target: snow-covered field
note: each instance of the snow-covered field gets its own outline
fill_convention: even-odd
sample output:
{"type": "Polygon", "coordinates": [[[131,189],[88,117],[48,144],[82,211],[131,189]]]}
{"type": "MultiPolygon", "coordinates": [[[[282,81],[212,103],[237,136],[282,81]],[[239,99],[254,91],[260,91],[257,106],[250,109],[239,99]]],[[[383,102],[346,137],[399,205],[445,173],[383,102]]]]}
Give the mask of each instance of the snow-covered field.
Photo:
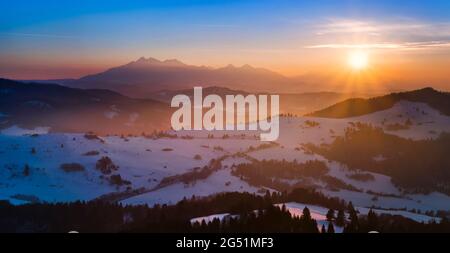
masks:
{"type": "MultiPolygon", "coordinates": [[[[259,189],[249,185],[245,182],[236,177],[232,176],[229,168],[225,168],[213,173],[205,180],[199,180],[193,184],[189,185],[181,183],[174,184],[156,191],[143,194],[122,201],[123,204],[144,204],[153,205],[158,203],[161,204],[174,204],[183,199],[183,197],[191,197],[194,195],[197,197],[206,196],[222,192],[244,192],[257,193],[259,189]]],[[[234,163],[230,158],[227,162],[234,163]]],[[[235,163],[241,162],[239,159],[235,163]]]]}
{"type": "MultiPolygon", "coordinates": [[[[257,193],[260,189],[251,186],[239,178],[231,175],[231,165],[248,162],[245,158],[229,157],[222,162],[222,168],[205,178],[189,184],[178,182],[154,189],[164,178],[189,172],[207,165],[212,159],[247,151],[250,146],[257,147],[263,143],[258,140],[259,133],[252,131],[233,132],[227,131],[208,132],[204,131],[191,131],[177,132],[178,136],[190,136],[186,138],[160,138],[103,136],[98,139],[87,139],[83,134],[63,133],[49,133],[46,127],[30,130],[13,127],[0,131],[0,199],[6,199],[17,204],[27,203],[31,199],[50,202],[63,201],[90,200],[109,193],[125,191],[128,185],[112,185],[96,167],[96,163],[102,156],[107,156],[120,168],[112,174],[120,174],[121,178],[131,182],[130,189],[145,188],[149,191],[120,200],[125,204],[145,204],[152,205],[158,203],[173,204],[185,197],[202,196],[228,191],[252,192],[257,193]],[[67,172],[59,167],[68,163],[79,163],[85,168],[81,171],[67,172]],[[209,134],[213,134],[215,138],[207,138],[209,134]],[[229,138],[222,138],[226,133],[229,138]],[[86,155],[90,151],[93,155],[86,155]]],[[[328,174],[362,190],[362,192],[345,190],[331,191],[327,189],[317,189],[331,196],[337,196],[362,208],[371,207],[428,210],[450,210],[450,197],[441,193],[401,195],[388,176],[372,173],[374,180],[366,182],[357,181],[348,177],[349,171],[343,165],[333,161],[328,161],[319,155],[306,153],[300,148],[302,143],[330,143],[337,136],[342,135],[351,122],[364,122],[385,128],[390,124],[404,124],[408,121],[408,127],[400,130],[386,131],[405,138],[422,139],[437,137],[439,133],[450,130],[450,117],[442,115],[424,103],[400,102],[390,109],[363,116],[343,119],[333,119],[306,117],[281,117],[280,122],[280,136],[277,142],[278,146],[247,152],[248,156],[258,160],[271,159],[303,162],[314,159],[325,161],[330,170],[328,174]],[[374,196],[366,191],[394,195],[396,196],[374,196]]],[[[412,214],[398,211],[399,215],[406,216],[412,214]]],[[[315,209],[317,215],[322,214],[321,209],[315,209]]]]}
{"type": "MultiPolygon", "coordinates": [[[[122,178],[131,182],[131,187],[136,189],[142,187],[151,188],[155,186],[165,177],[184,173],[207,165],[211,159],[220,157],[228,153],[234,153],[245,150],[248,146],[256,144],[257,140],[243,140],[229,139],[220,141],[220,150],[209,145],[214,143],[207,139],[171,139],[165,138],[153,140],[142,137],[123,138],[117,137],[102,137],[101,140],[85,138],[83,134],[68,134],[18,135],[16,130],[13,135],[0,134],[0,189],[1,187],[0,198],[16,201],[12,196],[17,194],[37,196],[40,200],[49,202],[60,201],[88,200],[111,192],[123,190],[123,186],[119,187],[111,185],[108,181],[100,178],[101,172],[95,169],[97,161],[104,156],[110,157],[114,164],[120,167],[115,174],[120,174],[122,178]],[[84,166],[84,171],[66,172],[60,168],[61,164],[78,163],[84,166]],[[95,155],[85,155],[89,152],[99,152],[95,155]],[[27,166],[30,172],[23,172],[27,166]],[[194,157],[199,154],[199,158],[194,157]]],[[[206,194],[215,188],[200,190],[206,194]]],[[[182,195],[186,190],[177,191],[182,195]]],[[[173,196],[175,202],[180,200],[173,196]]],[[[227,179],[222,174],[221,179],[227,179]]],[[[225,170],[217,173],[225,173],[225,170]]],[[[169,200],[170,195],[166,195],[169,200]]]]}

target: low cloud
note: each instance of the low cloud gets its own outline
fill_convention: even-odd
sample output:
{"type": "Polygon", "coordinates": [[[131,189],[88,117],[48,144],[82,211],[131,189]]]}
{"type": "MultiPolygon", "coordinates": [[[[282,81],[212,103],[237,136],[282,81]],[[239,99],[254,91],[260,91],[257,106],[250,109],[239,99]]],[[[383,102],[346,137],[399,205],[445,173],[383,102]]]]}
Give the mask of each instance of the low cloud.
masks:
{"type": "Polygon", "coordinates": [[[394,49],[409,50],[426,49],[435,48],[433,49],[444,48],[450,48],[450,41],[428,41],[426,42],[415,42],[393,43],[379,43],[357,44],[345,44],[341,43],[331,44],[320,44],[307,46],[306,48],[316,49],[318,48],[341,49],[394,49]]]}
{"type": "Polygon", "coordinates": [[[405,19],[386,22],[380,22],[359,20],[337,19],[332,19],[325,22],[317,24],[315,28],[316,30],[316,35],[362,34],[378,36],[385,36],[394,34],[403,35],[430,36],[450,36],[450,22],[427,22],[405,19]]]}
{"type": "Polygon", "coordinates": [[[424,22],[408,19],[380,22],[359,20],[331,19],[325,22],[316,24],[314,30],[319,42],[317,44],[306,46],[306,48],[330,48],[338,49],[342,48],[355,49],[392,49],[409,50],[446,48],[450,47],[450,22],[424,22]],[[360,40],[359,42],[340,43],[343,41],[356,38],[360,40]],[[365,42],[361,43],[361,40],[365,42]]]}

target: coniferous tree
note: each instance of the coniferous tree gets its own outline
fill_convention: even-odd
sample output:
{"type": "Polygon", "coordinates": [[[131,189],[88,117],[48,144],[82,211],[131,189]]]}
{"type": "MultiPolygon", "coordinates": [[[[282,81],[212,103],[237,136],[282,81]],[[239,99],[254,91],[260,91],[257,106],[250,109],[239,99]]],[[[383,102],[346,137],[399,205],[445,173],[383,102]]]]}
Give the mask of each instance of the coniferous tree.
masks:
{"type": "Polygon", "coordinates": [[[335,218],[335,213],[333,209],[329,209],[326,215],[327,221],[332,222],[335,218]]]}
{"type": "Polygon", "coordinates": [[[350,213],[354,211],[355,211],[354,207],[351,201],[350,201],[347,206],[347,211],[350,213]]]}
{"type": "Polygon", "coordinates": [[[317,222],[313,219],[312,220],[311,214],[309,209],[305,206],[305,207],[300,218],[300,226],[302,227],[304,232],[311,233],[318,233],[319,231],[317,226],[317,222]]]}
{"type": "Polygon", "coordinates": [[[375,212],[371,209],[370,209],[367,216],[368,227],[366,228],[370,231],[376,231],[378,228],[378,218],[375,212]]]}
{"type": "Polygon", "coordinates": [[[325,226],[326,225],[322,224],[321,231],[322,234],[327,233],[326,228],[325,230],[325,226]]]}
{"type": "Polygon", "coordinates": [[[348,206],[349,217],[350,221],[344,229],[344,232],[349,233],[354,233],[358,231],[359,229],[359,223],[357,211],[354,208],[352,204],[352,202],[350,202],[348,206]]]}
{"type": "Polygon", "coordinates": [[[313,219],[311,218],[310,209],[309,211],[308,207],[305,206],[303,210],[302,215],[301,217],[305,220],[309,220],[313,219]]]}
{"type": "MultiPolygon", "coordinates": [[[[80,201],[69,203],[43,203],[28,205],[12,205],[7,201],[0,201],[0,229],[0,233],[23,231],[23,227],[32,232],[49,232],[66,233],[68,229],[84,232],[179,232],[187,233],[212,232],[232,233],[239,232],[271,232],[318,233],[324,230],[323,226],[318,226],[309,209],[305,208],[303,218],[290,216],[289,211],[266,203],[263,197],[246,193],[225,193],[209,198],[198,198],[194,201],[187,199],[175,205],[157,205],[153,207],[143,206],[125,206],[118,204],[99,202],[86,202],[80,201]],[[202,221],[191,223],[192,217],[200,217],[213,213],[223,212],[232,209],[231,213],[240,215],[227,217],[221,221],[216,218],[210,222],[202,221]],[[33,224],[37,220],[49,225],[44,227],[38,224],[33,224]],[[261,210],[258,215],[254,210],[261,210]],[[246,206],[241,206],[244,202],[246,206]]],[[[450,222],[448,218],[443,217],[440,222],[420,223],[401,216],[383,215],[379,216],[371,209],[367,215],[356,217],[357,213],[353,208],[349,209],[353,209],[349,225],[345,227],[345,232],[353,232],[366,233],[371,229],[384,232],[404,233],[409,232],[423,233],[434,232],[450,233],[450,222]],[[356,230],[353,225],[355,220],[359,221],[356,230]]],[[[326,233],[334,232],[336,223],[328,222],[326,233]]],[[[290,200],[280,198],[277,202],[287,202],[290,200]]],[[[343,211],[336,216],[345,217],[343,211]]],[[[446,212],[439,215],[445,216],[446,212]]]]}
{"type": "Polygon", "coordinates": [[[335,233],[334,227],[332,222],[329,222],[328,225],[327,229],[327,233],[335,233]]]}
{"type": "Polygon", "coordinates": [[[345,225],[345,214],[343,210],[341,209],[339,209],[336,219],[336,225],[341,227],[345,225]]]}

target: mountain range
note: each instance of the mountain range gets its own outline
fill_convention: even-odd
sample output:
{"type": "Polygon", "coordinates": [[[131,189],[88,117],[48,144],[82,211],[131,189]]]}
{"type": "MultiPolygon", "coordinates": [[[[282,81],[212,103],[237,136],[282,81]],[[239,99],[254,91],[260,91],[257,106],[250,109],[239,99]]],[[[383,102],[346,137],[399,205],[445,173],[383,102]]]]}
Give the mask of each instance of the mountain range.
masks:
{"type": "MultiPolygon", "coordinates": [[[[251,93],[294,94],[326,91],[351,93],[352,97],[366,97],[385,94],[389,92],[399,92],[414,89],[418,89],[425,86],[423,81],[409,81],[403,78],[396,78],[387,76],[379,72],[375,81],[371,78],[365,78],[375,73],[350,73],[343,70],[320,70],[306,72],[302,75],[292,76],[285,76],[269,69],[253,67],[247,64],[240,66],[229,65],[217,68],[187,64],[175,59],[161,60],[142,57],[126,64],[114,67],[98,73],[88,75],[75,79],[31,80],[20,80],[22,81],[38,83],[54,83],[74,88],[91,89],[106,89],[118,92],[129,97],[140,98],[149,98],[156,92],[167,90],[171,91],[191,89],[195,86],[208,87],[221,87],[236,90],[244,90],[251,93]]],[[[432,85],[441,89],[445,89],[440,86],[432,85]]]]}
{"type": "Polygon", "coordinates": [[[208,87],[217,86],[238,90],[245,90],[249,92],[292,92],[301,90],[298,82],[275,72],[261,68],[255,68],[249,65],[238,67],[231,65],[220,68],[214,68],[202,66],[187,65],[175,59],[171,59],[162,61],[152,58],[142,58],[124,65],[112,68],[100,73],[90,75],[77,79],[46,80],[45,82],[58,83],[70,87],[88,89],[109,89],[131,97],[144,98],[157,91],[166,90],[174,90],[187,89],[196,86],[208,87]]]}

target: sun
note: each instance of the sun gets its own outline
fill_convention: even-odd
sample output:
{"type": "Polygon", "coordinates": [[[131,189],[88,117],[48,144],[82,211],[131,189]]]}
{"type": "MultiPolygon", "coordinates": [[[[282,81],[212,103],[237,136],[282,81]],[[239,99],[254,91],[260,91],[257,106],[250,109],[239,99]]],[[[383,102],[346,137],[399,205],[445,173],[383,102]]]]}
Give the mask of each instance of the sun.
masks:
{"type": "Polygon", "coordinates": [[[364,51],[355,51],[348,54],[348,63],[350,67],[354,70],[359,71],[367,68],[368,64],[368,53],[364,51]]]}

